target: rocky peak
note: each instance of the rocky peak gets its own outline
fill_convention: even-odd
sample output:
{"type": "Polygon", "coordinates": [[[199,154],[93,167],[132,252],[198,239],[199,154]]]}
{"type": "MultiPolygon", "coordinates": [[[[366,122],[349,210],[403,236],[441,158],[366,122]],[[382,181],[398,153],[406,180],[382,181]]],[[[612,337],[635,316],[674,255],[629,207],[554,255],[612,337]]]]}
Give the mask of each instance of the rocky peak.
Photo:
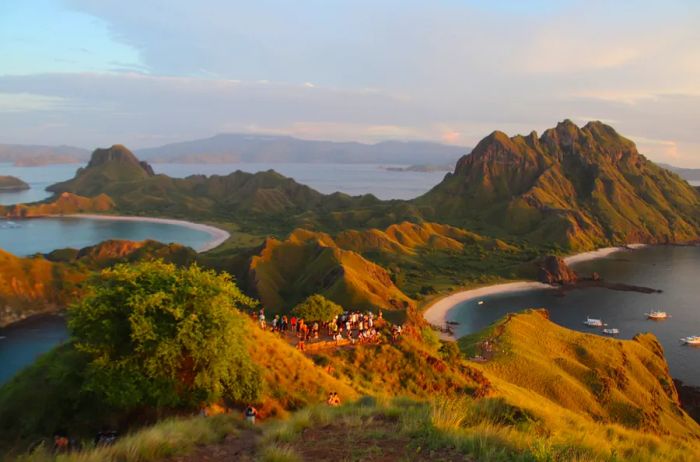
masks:
{"type": "Polygon", "coordinates": [[[139,161],[133,153],[124,146],[118,144],[105,149],[97,149],[93,152],[87,167],[90,168],[99,167],[108,164],[114,163],[139,166],[141,168],[150,176],[156,175],[155,174],[151,166],[145,161],[139,161]]]}

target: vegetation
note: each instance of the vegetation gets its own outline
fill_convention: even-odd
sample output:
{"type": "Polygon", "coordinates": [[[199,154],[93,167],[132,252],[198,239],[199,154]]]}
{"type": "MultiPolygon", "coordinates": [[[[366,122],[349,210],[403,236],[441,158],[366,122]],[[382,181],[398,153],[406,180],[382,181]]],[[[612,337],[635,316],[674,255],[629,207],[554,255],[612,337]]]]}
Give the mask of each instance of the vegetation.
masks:
{"type": "Polygon", "coordinates": [[[301,318],[312,321],[316,321],[329,322],[344,312],[344,308],[339,305],[318,294],[315,294],[310,296],[292,310],[292,313],[301,318]]]}
{"type": "Polygon", "coordinates": [[[258,397],[259,380],[257,371],[246,352],[244,342],[244,324],[237,310],[250,308],[254,302],[242,294],[226,275],[202,270],[195,265],[185,269],[155,261],[128,265],[121,264],[105,270],[92,280],[85,296],[69,309],[69,326],[77,350],[86,354],[89,358],[84,388],[105,397],[106,402],[118,408],[131,409],[142,406],[171,407],[195,407],[201,403],[209,403],[224,397],[236,402],[253,400],[258,397]]]}

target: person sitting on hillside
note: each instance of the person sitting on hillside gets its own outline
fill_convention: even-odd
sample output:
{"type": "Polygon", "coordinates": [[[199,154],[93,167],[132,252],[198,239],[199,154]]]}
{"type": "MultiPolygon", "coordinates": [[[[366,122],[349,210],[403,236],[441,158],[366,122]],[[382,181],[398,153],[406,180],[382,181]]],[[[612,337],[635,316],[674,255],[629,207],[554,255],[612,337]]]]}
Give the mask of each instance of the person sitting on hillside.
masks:
{"type": "Polygon", "coordinates": [[[55,453],[63,453],[68,452],[69,448],[69,440],[65,432],[61,431],[54,434],[54,445],[53,449],[55,453]]]}
{"type": "Polygon", "coordinates": [[[320,338],[319,337],[319,323],[315,321],[312,327],[313,338],[316,339],[320,338]]]}
{"type": "Polygon", "coordinates": [[[339,396],[337,392],[330,392],[327,400],[327,404],[332,407],[336,407],[340,405],[341,403],[339,396]]]}
{"type": "Polygon", "coordinates": [[[258,413],[257,409],[251,404],[250,404],[246,407],[245,414],[244,412],[247,423],[248,422],[251,424],[255,424],[256,416],[257,418],[258,413]]]}
{"type": "Polygon", "coordinates": [[[299,340],[296,346],[296,347],[300,352],[304,352],[305,350],[305,338],[302,336],[299,340]]]}

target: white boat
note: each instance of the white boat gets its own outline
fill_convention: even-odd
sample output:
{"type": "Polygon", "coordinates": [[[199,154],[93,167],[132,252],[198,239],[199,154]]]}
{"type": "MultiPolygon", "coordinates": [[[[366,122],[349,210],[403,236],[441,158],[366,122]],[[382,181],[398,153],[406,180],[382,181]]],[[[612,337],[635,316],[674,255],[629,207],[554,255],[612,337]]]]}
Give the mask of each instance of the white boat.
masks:
{"type": "Polygon", "coordinates": [[[601,331],[605,334],[612,335],[616,335],[620,333],[620,330],[616,328],[606,328],[601,331]]]}
{"type": "Polygon", "coordinates": [[[584,324],[590,327],[603,327],[606,325],[601,321],[603,320],[599,319],[587,317],[587,319],[588,320],[584,321],[584,324]]]}
{"type": "Polygon", "coordinates": [[[484,301],[478,301],[478,305],[483,305],[484,303],[484,301]]]}
{"type": "Polygon", "coordinates": [[[690,337],[686,337],[679,339],[684,343],[690,345],[700,345],[700,336],[688,336],[690,337]]]}
{"type": "Polygon", "coordinates": [[[655,320],[661,320],[666,319],[671,316],[669,315],[665,311],[661,311],[657,310],[656,311],[652,311],[648,313],[645,313],[648,319],[655,320]]]}

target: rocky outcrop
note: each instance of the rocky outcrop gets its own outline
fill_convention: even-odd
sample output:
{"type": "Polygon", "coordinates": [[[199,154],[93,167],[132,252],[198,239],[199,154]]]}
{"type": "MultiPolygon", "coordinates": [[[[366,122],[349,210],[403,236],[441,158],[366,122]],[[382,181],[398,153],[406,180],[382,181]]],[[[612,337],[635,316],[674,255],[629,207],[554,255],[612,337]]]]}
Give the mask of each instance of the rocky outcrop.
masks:
{"type": "Polygon", "coordinates": [[[611,127],[599,122],[590,122],[581,128],[566,120],[539,136],[535,132],[509,137],[504,133],[497,131],[483,139],[470,154],[459,159],[454,174],[448,174],[442,182],[415,202],[424,208],[429,219],[462,226],[476,223],[483,229],[493,228],[506,235],[515,236],[540,245],[556,245],[568,250],[584,250],[629,242],[664,243],[694,240],[700,236],[700,197],[698,191],[677,175],[654,164],[638,152],[634,143],[620,135],[611,127]]]}
{"type": "Polygon", "coordinates": [[[551,284],[558,284],[562,285],[573,284],[578,281],[578,275],[571,269],[567,265],[563,259],[559,257],[550,255],[545,257],[539,265],[538,278],[541,282],[551,284]]]}

